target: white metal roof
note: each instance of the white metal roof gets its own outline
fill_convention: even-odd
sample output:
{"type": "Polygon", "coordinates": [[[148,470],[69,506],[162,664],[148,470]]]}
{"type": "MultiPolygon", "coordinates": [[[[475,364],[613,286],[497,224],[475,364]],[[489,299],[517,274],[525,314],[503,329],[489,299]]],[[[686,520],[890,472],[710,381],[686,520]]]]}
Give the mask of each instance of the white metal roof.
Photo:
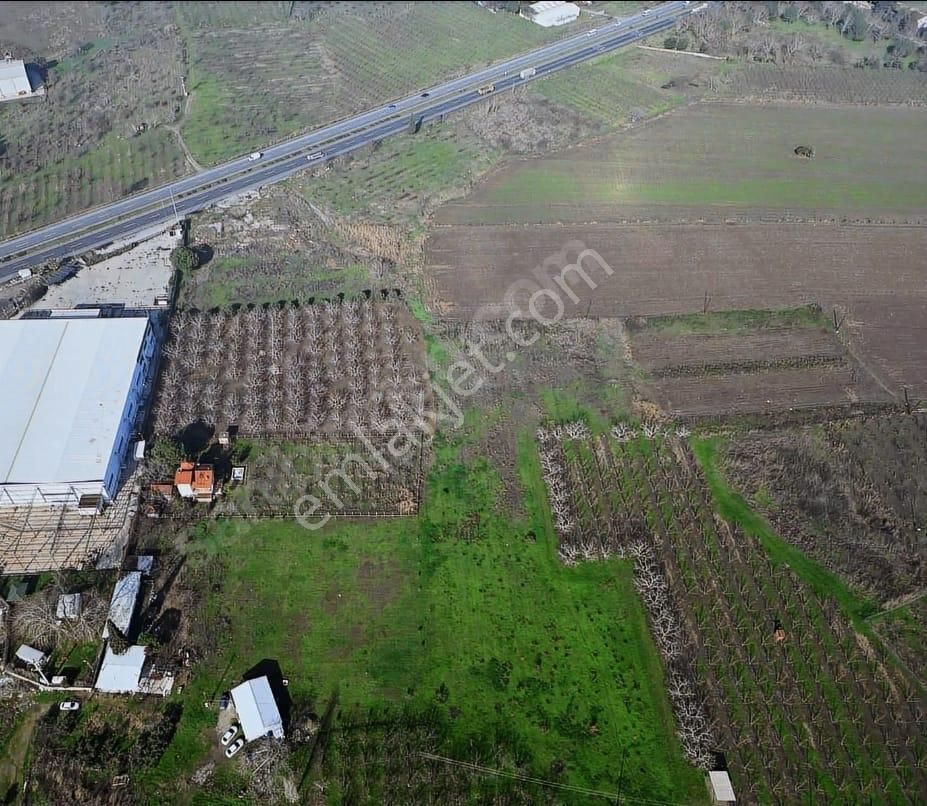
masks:
{"type": "MultiPolygon", "coordinates": [[[[112,622],[124,636],[129,633],[140,589],[142,578],[142,573],[138,571],[132,571],[120,578],[114,588],[107,620],[112,622]]],[[[108,624],[103,629],[103,638],[109,638],[108,624]]]]}
{"type": "Polygon", "coordinates": [[[146,647],[137,645],[128,648],[125,653],[119,654],[113,651],[111,647],[107,646],[95,687],[98,690],[110,693],[133,693],[139,691],[139,681],[145,660],[146,647]]]}
{"type": "Polygon", "coordinates": [[[44,319],[0,320],[0,424],[0,484],[27,484],[102,481],[111,455],[148,323],[145,317],[97,319],[44,319]]]}
{"type": "Polygon", "coordinates": [[[15,656],[24,662],[39,666],[45,662],[46,654],[28,645],[21,645],[16,651],[15,656]]]}
{"type": "Polygon", "coordinates": [[[12,60],[0,59],[0,99],[7,99],[31,95],[33,91],[24,64],[23,60],[12,60]]]}
{"type": "Polygon", "coordinates": [[[528,8],[528,13],[532,21],[543,27],[548,27],[560,25],[570,22],[578,18],[580,11],[578,6],[564,0],[544,0],[531,4],[528,8]]]}
{"type": "Polygon", "coordinates": [[[244,682],[230,691],[236,709],[245,739],[250,742],[270,734],[279,738],[284,737],[282,719],[272,693],[268,678],[265,676],[244,682]]]}
{"type": "Polygon", "coordinates": [[[713,792],[714,798],[717,802],[725,803],[736,801],[733,789],[728,773],[724,771],[709,771],[709,777],[713,792]]]}

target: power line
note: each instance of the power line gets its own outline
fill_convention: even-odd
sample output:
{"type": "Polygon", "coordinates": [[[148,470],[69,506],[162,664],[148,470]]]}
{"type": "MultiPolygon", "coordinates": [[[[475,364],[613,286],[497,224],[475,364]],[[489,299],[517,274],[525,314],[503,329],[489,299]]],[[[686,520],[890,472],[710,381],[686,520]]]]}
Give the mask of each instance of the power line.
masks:
{"type": "Polygon", "coordinates": [[[650,806],[683,806],[678,802],[666,801],[625,795],[547,780],[520,773],[492,768],[470,762],[463,761],[425,752],[419,751],[416,755],[431,760],[438,761],[486,774],[518,780],[552,788],[573,792],[618,802],[618,799],[650,806]]]}

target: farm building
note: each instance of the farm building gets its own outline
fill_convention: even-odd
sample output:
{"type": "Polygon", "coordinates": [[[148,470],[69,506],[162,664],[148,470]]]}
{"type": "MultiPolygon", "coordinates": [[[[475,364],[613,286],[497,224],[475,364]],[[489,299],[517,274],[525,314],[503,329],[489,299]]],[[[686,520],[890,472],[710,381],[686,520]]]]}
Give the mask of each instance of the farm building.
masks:
{"type": "Polygon", "coordinates": [[[183,462],[175,475],[174,483],[181,497],[207,503],[213,500],[215,487],[214,472],[212,466],[206,465],[196,465],[191,462],[183,462]]]}
{"type": "Polygon", "coordinates": [[[249,742],[265,737],[284,738],[283,722],[267,677],[263,676],[243,683],[231,690],[231,697],[236,709],[245,739],[249,742]]]}
{"type": "Polygon", "coordinates": [[[142,646],[131,646],[123,653],[118,653],[108,646],[105,652],[95,686],[97,690],[107,693],[135,693],[139,691],[139,683],[146,658],[146,648],[142,646]]]}
{"type": "Polygon", "coordinates": [[[142,572],[134,571],[126,574],[117,581],[112,594],[106,625],[103,631],[103,639],[109,638],[109,622],[124,636],[129,636],[141,588],[142,578],[142,572]]]}
{"type": "Polygon", "coordinates": [[[544,0],[532,4],[520,12],[523,17],[543,27],[550,27],[559,26],[573,22],[579,17],[580,9],[576,4],[569,2],[561,2],[557,0],[544,0]]]}
{"type": "Polygon", "coordinates": [[[41,83],[41,77],[37,75],[30,75],[30,71],[22,60],[13,59],[11,53],[6,53],[0,64],[0,102],[34,97],[44,95],[45,90],[41,83]]]}
{"type": "Polygon", "coordinates": [[[0,421],[5,426],[0,433],[0,508],[31,505],[74,506],[89,502],[94,511],[115,497],[155,362],[156,334],[148,317],[99,318],[99,311],[75,311],[56,311],[47,319],[0,320],[0,388],[5,389],[0,401],[0,421]]]}

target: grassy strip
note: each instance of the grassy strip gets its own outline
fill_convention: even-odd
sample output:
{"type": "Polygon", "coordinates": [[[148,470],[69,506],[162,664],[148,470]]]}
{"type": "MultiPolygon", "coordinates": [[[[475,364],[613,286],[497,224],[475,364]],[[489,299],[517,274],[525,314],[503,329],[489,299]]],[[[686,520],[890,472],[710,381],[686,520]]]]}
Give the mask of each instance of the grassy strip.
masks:
{"type": "Polygon", "coordinates": [[[659,331],[668,335],[709,334],[735,333],[774,328],[819,327],[823,328],[830,327],[832,323],[818,305],[813,304],[789,309],[769,310],[739,310],[647,317],[645,329],[659,331]]]}
{"type": "Polygon", "coordinates": [[[820,595],[834,599],[859,629],[864,626],[862,621],[877,611],[877,605],[870,600],[855,593],[835,575],[809,558],[802,552],[777,535],[765,519],[755,512],[741,495],[730,487],[718,466],[718,451],[720,442],[718,438],[693,438],[691,442],[692,448],[704,473],[718,512],[724,518],[760,541],[774,563],[787,565],[820,595]]]}

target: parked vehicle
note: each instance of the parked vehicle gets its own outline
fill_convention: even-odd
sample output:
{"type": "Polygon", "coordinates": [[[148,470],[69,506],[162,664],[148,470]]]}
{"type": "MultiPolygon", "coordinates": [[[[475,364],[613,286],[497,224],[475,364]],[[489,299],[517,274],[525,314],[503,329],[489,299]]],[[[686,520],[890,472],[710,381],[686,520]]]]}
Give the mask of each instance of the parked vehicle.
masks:
{"type": "Polygon", "coordinates": [[[257,161],[263,157],[263,152],[252,152],[248,157],[248,161],[257,161]]]}
{"type": "Polygon", "coordinates": [[[228,728],[222,736],[220,741],[222,746],[228,746],[238,733],[239,729],[238,725],[234,724],[228,728]]]}
{"type": "Polygon", "coordinates": [[[488,84],[478,89],[478,95],[483,96],[489,94],[495,91],[495,84],[488,84]]]}
{"type": "Polygon", "coordinates": [[[536,75],[536,68],[530,67],[531,68],[526,68],[520,71],[519,76],[521,80],[525,80],[532,77],[536,75]]]}
{"type": "Polygon", "coordinates": [[[307,161],[315,161],[320,159],[325,156],[325,151],[320,151],[314,153],[307,156],[307,161]]]}
{"type": "Polygon", "coordinates": [[[227,747],[225,753],[226,757],[231,758],[244,746],[245,742],[244,738],[240,736],[234,743],[227,747]]]}
{"type": "Polygon", "coordinates": [[[64,701],[59,704],[59,710],[64,711],[76,711],[80,709],[80,702],[76,701],[64,701]]]}

